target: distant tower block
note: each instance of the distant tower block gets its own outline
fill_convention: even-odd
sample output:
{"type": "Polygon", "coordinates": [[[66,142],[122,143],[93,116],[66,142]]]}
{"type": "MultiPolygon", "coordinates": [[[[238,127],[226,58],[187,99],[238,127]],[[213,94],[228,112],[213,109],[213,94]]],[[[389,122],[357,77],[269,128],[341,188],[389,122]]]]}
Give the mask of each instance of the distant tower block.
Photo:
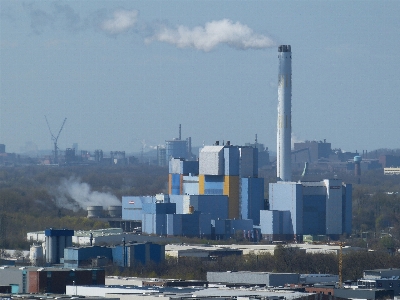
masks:
{"type": "Polygon", "coordinates": [[[291,106],[292,86],[291,47],[290,45],[280,45],[278,48],[279,68],[278,83],[278,107],[277,130],[277,177],[283,181],[291,181],[291,106]]]}

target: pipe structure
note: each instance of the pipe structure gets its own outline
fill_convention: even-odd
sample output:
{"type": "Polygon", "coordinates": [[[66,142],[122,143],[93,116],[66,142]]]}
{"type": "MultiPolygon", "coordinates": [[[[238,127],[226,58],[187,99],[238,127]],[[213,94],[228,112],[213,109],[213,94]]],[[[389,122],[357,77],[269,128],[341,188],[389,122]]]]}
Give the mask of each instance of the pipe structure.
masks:
{"type": "Polygon", "coordinates": [[[277,130],[277,176],[280,181],[291,181],[292,170],[291,169],[291,107],[292,85],[292,73],[291,62],[292,60],[291,45],[280,45],[278,48],[279,68],[278,83],[278,107],[277,130]]]}

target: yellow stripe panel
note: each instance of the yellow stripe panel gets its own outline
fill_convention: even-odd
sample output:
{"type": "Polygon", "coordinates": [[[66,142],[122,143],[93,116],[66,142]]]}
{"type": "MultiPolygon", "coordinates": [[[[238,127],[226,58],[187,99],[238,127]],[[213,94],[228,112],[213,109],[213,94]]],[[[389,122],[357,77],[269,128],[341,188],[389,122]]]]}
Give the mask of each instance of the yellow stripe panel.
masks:
{"type": "Polygon", "coordinates": [[[239,218],[239,176],[224,176],[224,180],[223,193],[229,197],[228,202],[228,217],[231,219],[235,218],[239,218]]]}
{"type": "Polygon", "coordinates": [[[204,195],[205,191],[205,176],[200,174],[199,177],[199,195],[204,195]]]}
{"type": "Polygon", "coordinates": [[[168,177],[168,192],[170,196],[172,193],[172,174],[170,173],[168,177]]]}

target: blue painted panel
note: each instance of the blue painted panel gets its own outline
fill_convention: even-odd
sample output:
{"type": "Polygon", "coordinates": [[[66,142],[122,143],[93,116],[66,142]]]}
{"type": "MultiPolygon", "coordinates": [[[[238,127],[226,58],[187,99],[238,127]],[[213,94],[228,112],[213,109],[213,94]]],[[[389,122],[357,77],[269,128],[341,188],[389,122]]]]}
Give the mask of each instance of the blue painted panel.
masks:
{"type": "Polygon", "coordinates": [[[224,180],[224,176],[218,175],[207,175],[203,178],[205,179],[204,186],[205,191],[203,192],[207,195],[222,195],[223,193],[224,180]]]}
{"type": "Polygon", "coordinates": [[[322,235],[326,234],[326,195],[304,195],[303,198],[303,234],[318,235],[322,235]]]}
{"type": "Polygon", "coordinates": [[[239,168],[240,154],[239,147],[236,147],[232,146],[230,147],[224,148],[224,175],[229,176],[238,176],[239,174],[239,168]]]}
{"type": "Polygon", "coordinates": [[[197,161],[183,161],[182,168],[182,174],[187,174],[198,175],[199,173],[199,162],[197,161]]]}
{"type": "Polygon", "coordinates": [[[241,217],[244,219],[252,219],[254,224],[254,225],[258,225],[260,221],[260,210],[262,210],[264,205],[264,178],[241,178],[241,206],[240,204],[241,212],[241,217]]]}

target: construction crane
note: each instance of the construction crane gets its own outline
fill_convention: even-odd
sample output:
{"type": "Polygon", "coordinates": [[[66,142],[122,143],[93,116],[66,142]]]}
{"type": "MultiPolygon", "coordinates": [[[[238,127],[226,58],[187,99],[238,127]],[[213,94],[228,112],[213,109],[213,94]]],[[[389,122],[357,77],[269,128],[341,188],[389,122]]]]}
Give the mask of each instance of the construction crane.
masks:
{"type": "Polygon", "coordinates": [[[343,250],[344,242],[339,242],[340,249],[339,250],[339,257],[338,261],[339,265],[339,288],[342,288],[343,286],[342,267],[343,269],[343,250]]]}
{"type": "Polygon", "coordinates": [[[49,130],[51,135],[51,138],[54,144],[54,164],[58,164],[58,144],[57,146],[58,139],[62,130],[67,119],[66,117],[63,122],[57,135],[58,136],[54,136],[54,135],[51,130],[49,123],[46,116],[45,115],[45,119],[49,130]]]}

